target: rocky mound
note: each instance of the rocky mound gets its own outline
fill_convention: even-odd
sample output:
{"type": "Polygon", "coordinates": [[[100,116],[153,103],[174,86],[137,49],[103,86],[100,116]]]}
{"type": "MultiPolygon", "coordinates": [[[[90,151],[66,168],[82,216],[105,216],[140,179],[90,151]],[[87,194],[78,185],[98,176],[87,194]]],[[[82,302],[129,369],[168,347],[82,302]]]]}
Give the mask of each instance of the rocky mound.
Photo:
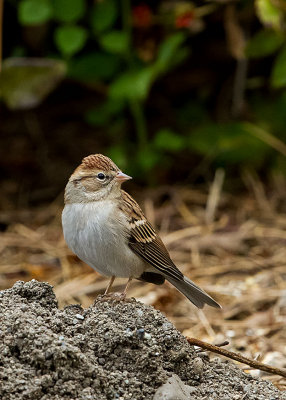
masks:
{"type": "Polygon", "coordinates": [[[91,307],[84,309],[77,305],[69,306],[62,310],[58,309],[56,299],[50,284],[33,281],[27,283],[18,282],[10,289],[0,292],[0,399],[5,400],[51,400],[76,399],[83,400],[128,399],[137,400],[144,399],[213,400],[217,399],[274,400],[286,399],[286,393],[282,393],[269,383],[254,379],[229,362],[218,359],[210,362],[206,356],[198,355],[185,339],[161,313],[153,308],[132,300],[120,301],[99,297],[91,307]]]}

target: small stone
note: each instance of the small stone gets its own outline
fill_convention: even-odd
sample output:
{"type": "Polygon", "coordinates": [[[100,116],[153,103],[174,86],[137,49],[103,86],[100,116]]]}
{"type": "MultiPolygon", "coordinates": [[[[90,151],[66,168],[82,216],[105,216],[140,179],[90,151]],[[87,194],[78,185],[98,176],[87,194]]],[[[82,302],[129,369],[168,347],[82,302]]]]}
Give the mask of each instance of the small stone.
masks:
{"type": "Polygon", "coordinates": [[[142,317],[143,315],[143,311],[141,309],[137,309],[136,312],[139,317],[142,317]]]}
{"type": "Polygon", "coordinates": [[[162,326],[162,328],[165,332],[166,331],[172,330],[173,327],[171,323],[169,322],[164,322],[162,326]]]}
{"type": "Polygon", "coordinates": [[[144,328],[140,328],[138,329],[137,329],[136,333],[139,338],[139,339],[143,340],[145,335],[145,331],[144,328]]]}
{"type": "Polygon", "coordinates": [[[173,374],[167,381],[167,382],[158,388],[153,398],[153,400],[189,400],[192,393],[196,391],[196,388],[189,386],[184,384],[180,378],[175,374],[173,374]]]}
{"type": "Polygon", "coordinates": [[[126,331],[126,336],[129,337],[133,336],[133,332],[131,328],[127,328],[126,331]]]}
{"type": "Polygon", "coordinates": [[[76,314],[75,317],[80,320],[84,320],[84,316],[83,316],[80,314],[76,314]]]}
{"type": "Polygon", "coordinates": [[[194,360],[193,366],[194,372],[197,375],[201,376],[203,372],[204,366],[203,360],[199,357],[196,357],[194,360]]]}

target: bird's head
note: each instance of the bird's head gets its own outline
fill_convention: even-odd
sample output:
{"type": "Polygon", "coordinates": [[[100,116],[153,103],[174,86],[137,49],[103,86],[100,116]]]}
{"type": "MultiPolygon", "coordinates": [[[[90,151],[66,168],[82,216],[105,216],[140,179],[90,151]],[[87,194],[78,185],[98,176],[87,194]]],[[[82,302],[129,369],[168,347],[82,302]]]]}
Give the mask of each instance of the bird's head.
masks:
{"type": "Polygon", "coordinates": [[[111,159],[101,154],[96,154],[85,157],[82,162],[76,169],[71,176],[66,187],[65,194],[65,203],[77,203],[88,202],[112,198],[120,197],[120,187],[123,182],[132,178],[121,171],[111,159]]]}

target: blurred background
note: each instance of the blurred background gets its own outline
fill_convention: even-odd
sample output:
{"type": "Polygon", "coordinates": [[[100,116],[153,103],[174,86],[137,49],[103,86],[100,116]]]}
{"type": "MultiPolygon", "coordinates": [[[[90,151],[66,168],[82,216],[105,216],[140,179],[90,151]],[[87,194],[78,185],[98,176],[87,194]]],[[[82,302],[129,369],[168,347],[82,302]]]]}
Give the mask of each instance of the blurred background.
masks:
{"type": "MultiPolygon", "coordinates": [[[[135,1],[125,0],[0,0],[0,181],[0,290],[9,287],[17,280],[39,279],[53,283],[61,307],[75,301],[87,307],[108,283],[68,251],[63,239],[60,220],[64,188],[68,177],[84,156],[93,153],[102,153],[111,157],[122,170],[135,178],[124,187],[139,201],[147,216],[159,231],[175,262],[182,271],[215,297],[223,305],[223,311],[197,311],[171,286],[134,283],[129,294],[163,311],[183,333],[216,343],[231,340],[231,349],[279,367],[285,366],[286,314],[286,207],[285,203],[286,185],[286,6],[284,0],[135,1]]],[[[282,389],[286,384],[276,376],[267,377],[282,389]]],[[[115,289],[120,290],[124,282],[118,279],[115,289]]]]}

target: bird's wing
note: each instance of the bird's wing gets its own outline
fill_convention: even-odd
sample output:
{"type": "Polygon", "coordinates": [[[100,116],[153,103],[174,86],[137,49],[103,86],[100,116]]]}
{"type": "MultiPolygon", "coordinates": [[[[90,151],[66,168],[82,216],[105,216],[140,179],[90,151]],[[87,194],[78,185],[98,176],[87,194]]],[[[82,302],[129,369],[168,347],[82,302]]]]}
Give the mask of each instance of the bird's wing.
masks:
{"type": "Polygon", "coordinates": [[[172,261],[167,250],[162,241],[155,231],[151,224],[147,220],[142,211],[137,203],[129,194],[122,190],[122,194],[121,211],[124,212],[127,217],[130,224],[130,232],[128,245],[135,253],[163,274],[176,280],[182,280],[184,277],[172,261]]]}
{"type": "Polygon", "coordinates": [[[151,225],[147,220],[139,206],[132,197],[122,190],[122,195],[120,205],[120,209],[126,216],[129,222],[128,243],[129,247],[140,257],[156,269],[192,302],[199,308],[203,308],[205,304],[209,305],[216,308],[221,308],[217,302],[189,279],[184,276],[173,263],[165,246],[151,225]]]}

